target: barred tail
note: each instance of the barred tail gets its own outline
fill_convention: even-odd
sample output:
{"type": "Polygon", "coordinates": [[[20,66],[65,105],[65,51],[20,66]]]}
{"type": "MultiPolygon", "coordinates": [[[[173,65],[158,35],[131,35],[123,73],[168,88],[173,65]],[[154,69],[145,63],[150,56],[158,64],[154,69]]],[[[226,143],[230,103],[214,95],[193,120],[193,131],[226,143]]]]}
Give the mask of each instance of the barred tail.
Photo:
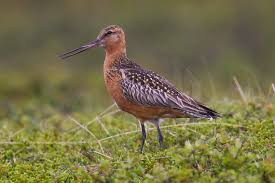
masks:
{"type": "Polygon", "coordinates": [[[215,119],[219,117],[221,117],[221,115],[217,112],[201,104],[198,105],[204,110],[204,115],[205,117],[203,118],[210,118],[215,119]]]}
{"type": "Polygon", "coordinates": [[[207,107],[202,104],[198,103],[196,107],[192,108],[188,107],[190,108],[185,108],[185,109],[181,111],[189,116],[189,117],[194,118],[200,118],[211,119],[215,119],[219,117],[221,117],[221,115],[217,112],[207,107]]]}

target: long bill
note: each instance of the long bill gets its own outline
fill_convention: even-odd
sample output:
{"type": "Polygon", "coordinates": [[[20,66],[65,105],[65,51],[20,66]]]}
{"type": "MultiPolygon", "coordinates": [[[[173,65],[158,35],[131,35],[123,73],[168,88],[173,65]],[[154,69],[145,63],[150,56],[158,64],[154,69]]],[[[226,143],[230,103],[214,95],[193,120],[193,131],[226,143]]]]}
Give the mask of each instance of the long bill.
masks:
{"type": "Polygon", "coordinates": [[[59,55],[60,58],[65,59],[77,54],[78,54],[87,50],[91,48],[99,46],[100,42],[99,38],[98,40],[97,38],[96,40],[89,43],[80,47],[67,52],[63,54],[59,55]]]}

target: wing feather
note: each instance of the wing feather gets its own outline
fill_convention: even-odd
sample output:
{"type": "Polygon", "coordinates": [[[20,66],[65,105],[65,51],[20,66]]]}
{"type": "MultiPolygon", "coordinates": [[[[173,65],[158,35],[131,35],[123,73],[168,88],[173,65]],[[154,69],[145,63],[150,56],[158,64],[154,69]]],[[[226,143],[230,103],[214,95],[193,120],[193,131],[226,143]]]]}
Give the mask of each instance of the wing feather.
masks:
{"type": "Polygon", "coordinates": [[[150,107],[167,107],[175,109],[181,112],[185,115],[192,117],[209,118],[215,118],[219,116],[219,114],[203,105],[187,95],[183,93],[178,91],[169,81],[151,71],[144,70],[140,68],[136,69],[126,69],[121,71],[124,77],[121,82],[121,85],[123,89],[124,96],[129,100],[135,103],[150,107]]]}

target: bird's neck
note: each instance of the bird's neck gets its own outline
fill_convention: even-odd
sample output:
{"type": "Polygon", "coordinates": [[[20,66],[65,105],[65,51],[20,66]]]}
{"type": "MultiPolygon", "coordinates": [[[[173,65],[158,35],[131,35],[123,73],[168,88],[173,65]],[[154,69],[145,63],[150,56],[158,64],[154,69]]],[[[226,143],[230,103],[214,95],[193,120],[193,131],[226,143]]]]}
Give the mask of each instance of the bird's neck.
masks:
{"type": "Polygon", "coordinates": [[[105,54],[106,52],[105,57],[104,66],[105,68],[109,68],[115,65],[119,64],[124,61],[127,61],[126,51],[126,47],[124,46],[116,46],[118,47],[113,48],[115,47],[109,47],[105,48],[105,54]]]}
{"type": "Polygon", "coordinates": [[[105,49],[106,55],[113,55],[115,54],[126,53],[126,46],[125,41],[121,41],[115,44],[112,44],[106,45],[105,49]]]}

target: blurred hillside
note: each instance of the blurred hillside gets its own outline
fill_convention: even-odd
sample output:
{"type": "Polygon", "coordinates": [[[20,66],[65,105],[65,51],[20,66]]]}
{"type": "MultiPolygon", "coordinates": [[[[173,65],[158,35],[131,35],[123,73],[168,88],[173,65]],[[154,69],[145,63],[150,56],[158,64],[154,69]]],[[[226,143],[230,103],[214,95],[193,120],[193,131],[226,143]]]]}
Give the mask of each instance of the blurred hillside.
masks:
{"type": "Polygon", "coordinates": [[[64,94],[74,88],[87,92],[91,90],[90,95],[101,95],[101,91],[105,92],[102,80],[102,68],[104,53],[102,49],[96,49],[74,57],[65,62],[60,60],[57,55],[65,51],[79,46],[94,39],[102,28],[110,24],[117,24],[123,27],[127,37],[128,56],[135,59],[138,63],[150,69],[161,73],[171,80],[178,86],[197,96],[208,98],[219,93],[226,93],[230,96],[233,86],[231,77],[236,76],[244,87],[255,88],[257,92],[266,91],[275,78],[275,25],[274,21],[275,13],[275,1],[214,1],[135,1],[95,1],[85,0],[75,1],[71,0],[63,1],[23,1],[16,0],[2,2],[0,8],[0,69],[1,73],[0,80],[0,97],[15,97],[24,93],[32,95],[28,87],[34,85],[35,91],[39,94],[51,91],[57,87],[63,88],[64,94]],[[202,89],[203,94],[195,92],[202,89]],[[64,88],[62,84],[66,83],[64,88]]]}

